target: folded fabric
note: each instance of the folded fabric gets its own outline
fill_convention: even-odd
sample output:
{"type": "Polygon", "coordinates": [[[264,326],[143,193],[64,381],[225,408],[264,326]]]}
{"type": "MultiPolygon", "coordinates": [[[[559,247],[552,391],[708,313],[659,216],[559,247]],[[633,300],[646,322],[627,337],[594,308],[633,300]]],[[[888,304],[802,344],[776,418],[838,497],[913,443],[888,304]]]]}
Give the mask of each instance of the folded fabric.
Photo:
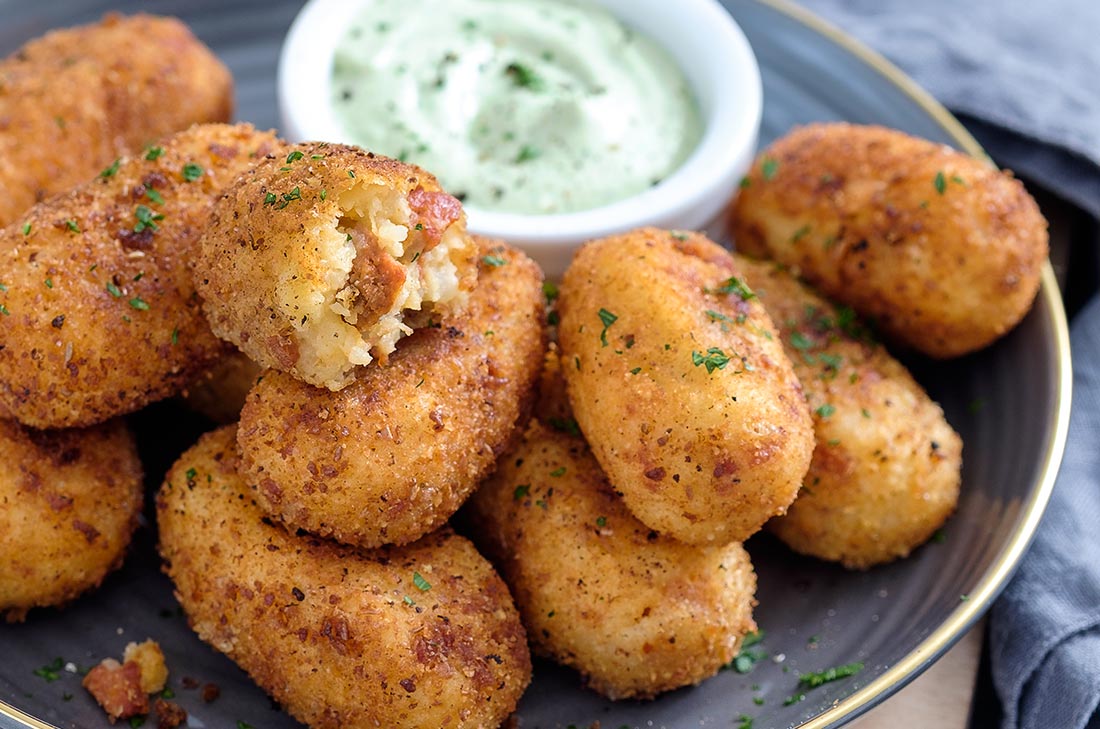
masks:
{"type": "Polygon", "coordinates": [[[806,7],[885,55],[963,120],[994,159],[1100,218],[1100,44],[1094,39],[1100,28],[1100,3],[1093,0],[973,0],[969,2],[945,0],[801,0],[806,7]]]}
{"type": "MultiPolygon", "coordinates": [[[[1093,37],[1100,28],[1100,2],[1072,0],[978,0],[962,3],[952,0],[802,0],[805,6],[887,56],[956,114],[997,162],[1100,217],[1100,46],[1093,37]]],[[[1001,699],[1004,729],[1078,729],[1100,723],[1100,527],[1100,303],[1099,296],[1078,314],[1072,329],[1074,398],[1065,456],[1049,506],[1017,574],[993,608],[990,620],[990,652],[993,683],[1001,699]]]]}
{"type": "Polygon", "coordinates": [[[1100,703],[1100,448],[1096,447],[1100,438],[1100,297],[1096,297],[1078,314],[1071,331],[1074,389],[1067,449],[1052,497],[1032,545],[1013,580],[993,608],[990,624],[990,652],[994,683],[1003,704],[1005,727],[1074,729],[1084,727],[1100,703]]]}

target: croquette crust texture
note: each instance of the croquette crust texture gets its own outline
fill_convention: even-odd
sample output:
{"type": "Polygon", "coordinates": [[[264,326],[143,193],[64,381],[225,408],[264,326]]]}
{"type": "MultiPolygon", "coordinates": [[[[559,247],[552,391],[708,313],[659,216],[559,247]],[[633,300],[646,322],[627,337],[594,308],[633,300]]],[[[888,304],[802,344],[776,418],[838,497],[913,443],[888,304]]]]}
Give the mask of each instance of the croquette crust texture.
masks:
{"type": "Polygon", "coordinates": [[[545,314],[541,272],[531,259],[497,241],[479,240],[480,272],[465,308],[405,338],[386,364],[360,368],[352,385],[337,392],[311,386],[283,373],[268,370],[249,394],[242,414],[238,438],[247,477],[261,507],[290,526],[366,547],[410,542],[443,524],[493,468],[499,455],[520,435],[530,411],[545,348],[545,314]]]}
{"type": "Polygon", "coordinates": [[[578,251],[563,280],[558,301],[563,367],[573,412],[598,461],[635,516],[655,530],[691,544],[743,541],[773,516],[784,512],[794,499],[810,461],[813,444],[812,424],[802,390],[763,306],[736,285],[740,274],[729,252],[702,237],[650,228],[588,243],[578,251]]]}
{"type": "Polygon", "coordinates": [[[164,140],[151,152],[124,158],[105,175],[31,208],[15,223],[0,231],[0,254],[4,288],[0,294],[0,401],[17,420],[33,427],[46,428],[91,425],[176,393],[224,352],[224,345],[213,335],[203,316],[189,268],[213,201],[224,186],[276,141],[274,136],[245,125],[197,125],[164,140]]]}
{"type": "Polygon", "coordinates": [[[287,372],[311,384],[337,390],[352,384],[358,366],[387,358],[398,340],[413,328],[458,306],[476,278],[476,246],[465,230],[465,216],[458,201],[441,190],[435,178],[420,168],[345,145],[311,143],[285,146],[240,177],[215,206],[196,267],[196,282],[214,333],[236,345],[261,366],[287,372]]]}
{"type": "Polygon", "coordinates": [[[536,652],[579,670],[589,687],[612,699],[646,698],[707,679],[735,657],[744,635],[755,628],[752,618],[756,577],[742,544],[688,545],[655,533],[630,513],[591,455],[583,439],[533,421],[521,445],[504,458],[498,471],[479,488],[470,502],[469,516],[475,540],[499,566],[514,595],[536,652]]]}
{"type": "Polygon", "coordinates": [[[831,305],[774,263],[754,261],[738,256],[738,266],[779,328],[780,336],[804,388],[814,420],[816,445],[801,494],[784,516],[770,520],[767,528],[796,551],[860,569],[902,558],[930,538],[955,509],[960,491],[962,443],[937,405],[899,362],[871,337],[870,330],[847,309],[831,305]]]}
{"type": "Polygon", "coordinates": [[[851,306],[892,340],[940,359],[980,350],[1013,328],[1030,308],[1038,290],[1042,267],[1048,253],[1047,223],[1020,181],[988,164],[941,145],[881,127],[836,123],[811,125],[794,130],[764,151],[750,170],[732,208],[730,226],[738,251],[790,266],[824,295],[851,306]]]}
{"type": "Polygon", "coordinates": [[[56,431],[36,431],[8,419],[0,420],[0,536],[0,616],[20,622],[31,608],[63,605],[99,585],[105,576],[121,565],[142,508],[142,469],[132,436],[121,419],[91,428],[56,431]]]}
{"type": "Polygon", "coordinates": [[[14,223],[35,203],[86,182],[119,157],[137,152],[165,136],[198,123],[229,122],[232,112],[232,80],[227,68],[177,19],[140,14],[129,16],[110,14],[96,24],[54,31],[31,41],[0,63],[0,191],[0,227],[14,223]]]}
{"type": "Polygon", "coordinates": [[[190,624],[200,638],[231,658],[294,717],[315,729],[498,727],[512,711],[530,679],[531,665],[524,631],[505,584],[468,541],[445,529],[405,547],[368,551],[342,546],[311,535],[296,536],[268,520],[239,473],[232,425],[204,436],[169,472],[156,501],[162,556],[190,624]]]}

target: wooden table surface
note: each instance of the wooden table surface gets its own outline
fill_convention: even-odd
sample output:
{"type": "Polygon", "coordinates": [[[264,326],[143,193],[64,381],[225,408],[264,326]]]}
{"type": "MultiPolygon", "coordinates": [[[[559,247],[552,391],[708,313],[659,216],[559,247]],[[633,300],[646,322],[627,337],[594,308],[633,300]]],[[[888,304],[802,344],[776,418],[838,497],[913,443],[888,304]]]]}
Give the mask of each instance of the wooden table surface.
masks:
{"type": "Polygon", "coordinates": [[[852,729],[896,729],[910,727],[935,727],[939,729],[967,729],[980,658],[985,623],[984,619],[974,627],[950,650],[943,657],[909,685],[862,717],[851,723],[852,729]]]}

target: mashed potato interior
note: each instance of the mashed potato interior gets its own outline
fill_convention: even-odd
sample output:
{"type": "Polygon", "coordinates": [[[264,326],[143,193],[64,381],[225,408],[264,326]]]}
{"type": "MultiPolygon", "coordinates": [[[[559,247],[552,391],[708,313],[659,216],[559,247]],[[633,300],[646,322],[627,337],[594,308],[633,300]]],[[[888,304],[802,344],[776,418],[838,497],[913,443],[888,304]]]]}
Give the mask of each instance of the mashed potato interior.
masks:
{"type": "MultiPolygon", "coordinates": [[[[406,312],[432,312],[436,306],[457,303],[465,295],[459,266],[470,254],[473,244],[461,225],[448,225],[435,242],[416,221],[416,215],[403,193],[380,185],[362,183],[340,192],[337,199],[341,213],[335,220],[323,221],[310,236],[316,243],[320,256],[328,262],[323,290],[315,290],[307,312],[296,319],[299,346],[298,367],[305,371],[329,372],[327,385],[334,390],[346,384],[346,374],[354,365],[366,365],[393,352],[399,339],[414,331],[406,312]]],[[[296,297],[297,308],[304,303],[296,297]]]]}

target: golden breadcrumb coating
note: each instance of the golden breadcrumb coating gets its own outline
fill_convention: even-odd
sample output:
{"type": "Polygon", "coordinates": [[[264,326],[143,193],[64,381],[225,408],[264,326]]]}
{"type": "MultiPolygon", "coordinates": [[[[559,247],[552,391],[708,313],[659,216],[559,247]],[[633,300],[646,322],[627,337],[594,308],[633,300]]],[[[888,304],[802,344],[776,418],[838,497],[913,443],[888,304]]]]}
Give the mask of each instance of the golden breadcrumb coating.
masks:
{"type": "Polygon", "coordinates": [[[497,563],[512,590],[535,651],[580,670],[588,686],[612,699],[643,698],[705,680],[734,658],[744,635],[755,628],[752,618],[756,577],[742,544],[689,545],[655,533],[631,514],[595,462],[583,439],[533,421],[521,445],[504,458],[497,472],[481,486],[470,501],[471,534],[497,563]]]}
{"type": "Polygon", "coordinates": [[[787,264],[825,295],[849,305],[890,338],[936,358],[952,357],[980,349],[1012,329],[1030,308],[1038,290],[1041,270],[1048,253],[1047,225],[1037,205],[1019,181],[982,160],[971,158],[947,147],[881,127],[833,123],[800,127],[777,141],[756,160],[735,201],[729,223],[739,251],[787,264]]]}
{"type": "Polygon", "coordinates": [[[692,544],[742,541],[759,529],[767,519],[783,512],[794,499],[810,461],[813,444],[812,424],[802,390],[763,307],[731,284],[740,274],[729,252],[704,238],[654,229],[643,229],[585,244],[577,253],[562,281],[559,303],[562,364],[575,416],[597,460],[634,515],[654,530],[692,544]]]}
{"type": "Polygon", "coordinates": [[[142,469],[131,434],[120,419],[87,430],[35,431],[8,420],[0,420],[0,616],[20,622],[32,607],[62,605],[100,584],[103,578],[121,564],[142,507],[142,469]]]}
{"type": "Polygon", "coordinates": [[[261,507],[291,526],[361,546],[410,542],[442,525],[494,467],[498,456],[521,433],[529,412],[545,348],[542,273],[528,257],[497,242],[480,240],[481,270],[465,309],[415,332],[402,342],[387,364],[361,368],[351,386],[336,392],[310,386],[283,373],[268,370],[247,398],[238,435],[246,475],[261,507]]]}
{"type": "Polygon", "coordinates": [[[178,597],[199,637],[230,657],[293,716],[316,729],[356,729],[370,727],[498,727],[513,710],[532,674],[524,629],[505,584],[468,541],[445,529],[403,547],[368,551],[339,545],[314,536],[297,536],[269,521],[238,471],[234,430],[229,426],[205,436],[170,469],[156,502],[162,553],[178,597]]]}
{"type": "Polygon", "coordinates": [[[109,168],[96,179],[32,207],[17,222],[0,231],[0,402],[20,421],[34,427],[69,427],[101,422],[176,393],[225,351],[204,320],[189,269],[214,199],[228,183],[276,141],[274,136],[245,125],[197,125],[109,168]]]}
{"type": "Polygon", "coordinates": [[[435,178],[417,167],[342,145],[311,143],[283,147],[240,178],[217,204],[210,227],[204,236],[195,279],[215,334],[235,344],[260,365],[287,372],[310,384],[337,390],[352,383],[357,367],[388,356],[412,328],[461,304],[476,275],[476,246],[465,230],[465,217],[459,201],[441,190],[435,178]]]}
{"type": "Polygon", "coordinates": [[[737,262],[747,282],[779,327],[780,337],[802,383],[814,418],[816,447],[801,493],[786,515],[772,520],[767,527],[796,551],[861,569],[902,557],[931,537],[956,508],[961,482],[961,440],[946,421],[942,411],[898,361],[871,339],[870,332],[847,307],[839,308],[819,297],[776,264],[754,261],[738,256],[737,262]]]}
{"type": "Polygon", "coordinates": [[[111,13],[95,24],[53,31],[28,43],[0,63],[0,204],[0,228],[17,221],[32,204],[86,182],[114,160],[195,123],[229,121],[232,110],[232,79],[226,67],[177,19],[140,14],[127,17],[111,13]]]}

